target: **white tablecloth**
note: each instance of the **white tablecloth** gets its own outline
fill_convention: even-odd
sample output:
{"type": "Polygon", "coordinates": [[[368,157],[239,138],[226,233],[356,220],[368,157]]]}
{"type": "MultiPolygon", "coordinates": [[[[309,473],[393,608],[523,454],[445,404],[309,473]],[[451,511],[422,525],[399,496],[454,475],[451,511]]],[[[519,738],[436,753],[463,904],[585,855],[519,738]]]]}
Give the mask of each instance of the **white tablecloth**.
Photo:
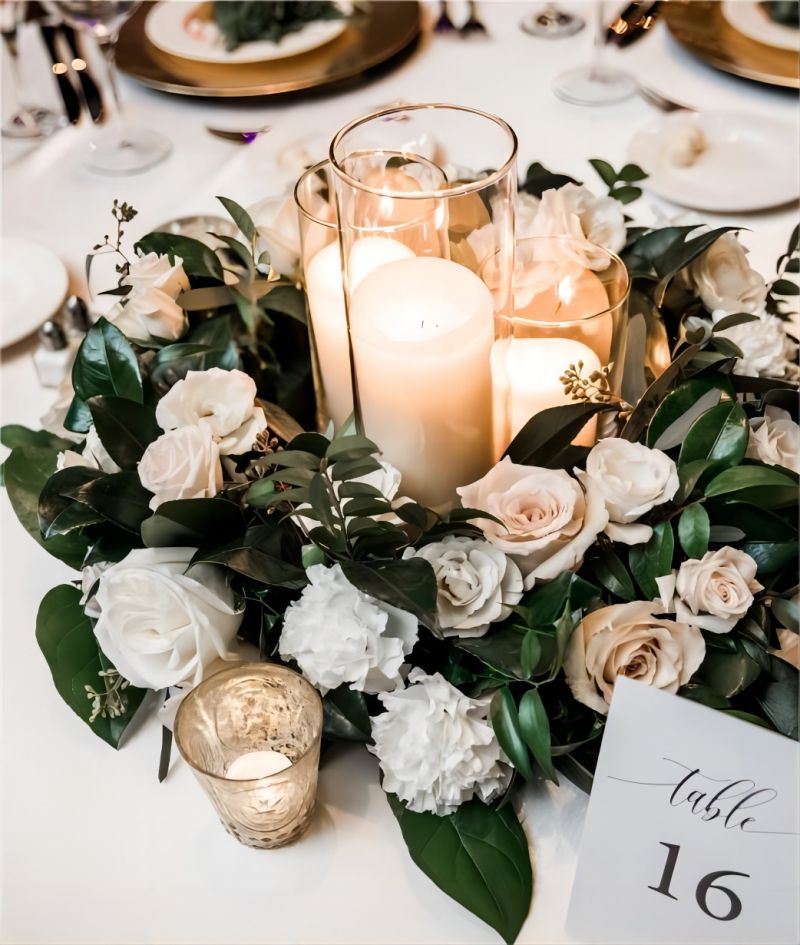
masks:
{"type": "MultiPolygon", "coordinates": [[[[33,636],[37,603],[51,586],[74,576],[26,537],[4,498],[0,503],[2,530],[2,890],[0,932],[3,942],[104,942],[491,943],[500,940],[491,930],[441,893],[411,862],[377,781],[376,762],[362,749],[338,749],[321,771],[319,810],[310,834],[293,848],[258,853],[237,844],[223,830],[185,765],[176,759],[164,785],[156,779],[161,730],[155,720],[146,721],[118,754],[92,735],[60,701],[33,636]]],[[[79,132],[69,129],[32,151],[8,145],[4,149],[3,233],[41,240],[65,259],[75,291],[84,291],[83,262],[86,251],[108,230],[110,203],[117,196],[141,211],[129,230],[132,238],[171,217],[215,209],[215,194],[228,195],[244,205],[282,189],[288,180],[275,161],[282,149],[310,137],[328,136],[358,114],[395,99],[455,102],[501,114],[519,133],[521,171],[533,159],[602,188],[585,159],[598,155],[619,166],[632,133],[656,114],[639,98],[596,109],[568,105],[555,98],[548,87],[554,74],[589,57],[590,31],[559,41],[532,40],[517,28],[534,3],[483,2],[480,11],[492,34],[486,42],[426,35],[410,60],[373,84],[338,94],[283,104],[215,102],[165,96],[123,78],[121,91],[132,116],[170,136],[175,150],[165,163],[140,176],[104,179],[81,168],[79,132]],[[271,124],[274,130],[249,147],[236,147],[205,132],[205,123],[244,127],[271,124]]],[[[543,785],[525,791],[525,811],[535,870],[534,904],[520,942],[568,942],[563,927],[587,799],[567,782],[559,790],[543,785]]],[[[677,99],[708,108],[755,112],[798,122],[794,96],[712,71],[691,58],[661,28],[619,58],[645,82],[677,99]]],[[[37,425],[53,394],[38,387],[31,360],[32,345],[23,343],[4,353],[2,421],[37,425]]],[[[755,267],[770,275],[797,215],[786,209],[742,218],[755,267]]],[[[678,212],[678,208],[647,199],[635,213],[678,212]]]]}

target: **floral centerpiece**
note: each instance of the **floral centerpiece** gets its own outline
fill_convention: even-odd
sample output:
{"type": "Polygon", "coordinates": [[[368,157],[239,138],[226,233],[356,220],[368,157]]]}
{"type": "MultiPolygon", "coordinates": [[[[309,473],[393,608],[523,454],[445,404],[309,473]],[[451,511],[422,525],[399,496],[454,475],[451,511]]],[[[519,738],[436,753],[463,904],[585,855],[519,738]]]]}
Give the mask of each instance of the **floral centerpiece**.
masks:
{"type": "MultiPolygon", "coordinates": [[[[564,775],[588,790],[617,676],[624,675],[797,738],[797,510],[800,432],[797,422],[796,313],[797,229],[770,285],[751,268],[733,227],[636,226],[623,209],[639,196],[640,169],[593,162],[610,193],[598,197],[579,182],[532,164],[520,192],[519,235],[565,234],[621,252],[632,280],[630,335],[621,396],[612,394],[603,371],[584,377],[581,365],[565,365],[563,383],[573,402],[532,416],[494,469],[459,489],[460,506],[440,515],[403,496],[403,482],[374,444],[347,426],[331,436],[296,429],[274,402],[309,423],[307,348],[296,336],[304,318],[301,294],[270,264],[292,244],[286,233],[258,227],[240,205],[224,200],[242,238],[220,237],[216,251],[192,239],[156,233],[145,236],[119,264],[119,303],[86,335],[71,375],[74,394],[57,432],[4,428],[6,491],[22,523],[43,548],[83,573],[77,581],[51,589],[40,605],[35,634],[62,698],[97,735],[117,748],[149,689],[164,694],[170,706],[245,641],[258,646],[262,657],[298,668],[324,697],[326,739],[364,743],[379,763],[384,788],[413,859],[442,889],[513,942],[529,909],[533,881],[527,842],[509,799],[521,783],[564,775]],[[588,418],[612,414],[618,432],[589,448],[571,445],[588,418]]],[[[94,250],[122,254],[122,233],[94,250]]],[[[136,213],[123,203],[113,209],[120,228],[136,213]]]]}

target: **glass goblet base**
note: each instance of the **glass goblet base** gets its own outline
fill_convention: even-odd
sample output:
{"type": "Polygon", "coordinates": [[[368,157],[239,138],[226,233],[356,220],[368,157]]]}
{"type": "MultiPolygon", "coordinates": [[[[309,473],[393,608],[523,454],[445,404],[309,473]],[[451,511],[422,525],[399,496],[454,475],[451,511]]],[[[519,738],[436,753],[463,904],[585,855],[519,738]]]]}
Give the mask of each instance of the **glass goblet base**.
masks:
{"type": "Polygon", "coordinates": [[[87,163],[90,169],[103,174],[122,176],[142,172],[164,160],[172,152],[172,145],[168,138],[150,129],[136,128],[127,128],[122,132],[109,129],[108,133],[96,135],[90,143],[90,151],[87,163]]]}
{"type": "Polygon", "coordinates": [[[24,139],[35,139],[49,136],[67,124],[67,120],[64,116],[43,108],[33,108],[31,109],[21,109],[12,114],[2,126],[2,136],[7,138],[24,139]]]}
{"type": "Polygon", "coordinates": [[[553,80],[552,87],[555,94],[564,101],[581,105],[598,105],[615,103],[628,98],[636,92],[636,80],[629,74],[621,70],[604,66],[576,67],[561,74],[553,80]]]}
{"type": "Polygon", "coordinates": [[[573,35],[585,27],[585,22],[582,18],[574,14],[559,10],[553,6],[548,6],[539,11],[528,15],[519,24],[521,30],[527,34],[541,38],[561,38],[573,35]]]}

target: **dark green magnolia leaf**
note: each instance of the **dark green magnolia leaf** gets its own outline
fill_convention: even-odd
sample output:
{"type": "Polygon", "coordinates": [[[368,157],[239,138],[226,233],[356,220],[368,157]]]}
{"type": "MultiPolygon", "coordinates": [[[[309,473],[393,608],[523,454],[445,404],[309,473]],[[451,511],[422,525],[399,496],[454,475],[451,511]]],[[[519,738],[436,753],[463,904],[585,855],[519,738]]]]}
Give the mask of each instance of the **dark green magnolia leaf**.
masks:
{"type": "Polygon", "coordinates": [[[213,347],[204,344],[190,343],[179,343],[166,346],[158,352],[150,367],[150,379],[156,390],[162,394],[168,390],[178,381],[184,378],[189,371],[204,371],[214,367],[226,370],[235,370],[241,365],[236,344],[232,341],[225,346],[213,347]]]}
{"type": "Polygon", "coordinates": [[[107,396],[118,397],[142,403],[143,397],[142,382],[134,350],[121,331],[105,319],[101,317],[88,331],[78,351],[72,370],[72,381],[77,397],[85,401],[94,396],[107,396]]]}
{"type": "Polygon", "coordinates": [[[799,735],[800,707],[798,703],[798,694],[800,690],[798,683],[798,671],[785,661],[771,656],[769,672],[763,674],[755,688],[756,699],[766,715],[779,732],[797,741],[799,735]]]}
{"type": "Polygon", "coordinates": [[[272,314],[286,315],[305,326],[308,320],[304,293],[297,289],[294,285],[278,284],[273,283],[270,291],[263,299],[262,305],[272,314]]]}
{"type": "Polygon", "coordinates": [[[56,535],[64,535],[91,525],[99,523],[104,521],[104,517],[86,506],[73,502],[56,515],[43,530],[44,539],[49,539],[56,535]]]}
{"type": "Polygon", "coordinates": [[[557,189],[569,183],[579,184],[580,182],[566,175],[551,172],[539,162],[534,162],[528,167],[524,181],[520,185],[520,190],[540,198],[546,190],[557,189]]]}
{"type": "Polygon", "coordinates": [[[141,523],[141,535],[146,547],[191,547],[202,548],[230,541],[243,532],[244,524],[240,508],[234,503],[222,498],[201,498],[169,501],[160,504],[155,512],[141,523]]]}
{"type": "Polygon", "coordinates": [[[725,714],[732,716],[746,722],[774,731],[774,728],[764,719],[751,713],[746,712],[736,709],[722,709],[725,714]]]}
{"type": "Polygon", "coordinates": [[[590,794],[592,789],[594,776],[592,771],[587,768],[571,755],[567,754],[554,759],[554,764],[557,769],[577,787],[585,793],[590,794]]]}
{"type": "Polygon", "coordinates": [[[231,199],[223,196],[217,196],[217,198],[229,214],[239,229],[250,242],[254,241],[257,236],[256,227],[249,213],[240,205],[231,199]]]}
{"type": "Polygon", "coordinates": [[[687,507],[681,514],[678,525],[678,535],[681,546],[689,558],[700,559],[707,552],[708,548],[710,532],[710,523],[708,515],[702,505],[696,503],[687,507]]]}
{"type": "Polygon", "coordinates": [[[274,585],[295,589],[301,588],[308,584],[304,568],[287,560],[284,543],[284,534],[278,526],[257,525],[247,529],[244,536],[210,551],[200,551],[192,558],[193,563],[203,562],[223,565],[253,580],[269,586],[274,585]]]}
{"type": "Polygon", "coordinates": [[[323,727],[323,736],[332,740],[366,742],[371,738],[371,722],[363,693],[353,690],[347,685],[343,685],[329,692],[323,699],[324,718],[323,727]]]}
{"type": "Polygon", "coordinates": [[[516,770],[529,782],[533,779],[533,772],[529,752],[522,735],[517,708],[512,693],[508,687],[504,686],[496,692],[492,699],[490,711],[491,722],[500,745],[516,770]]]}
{"type": "Polygon", "coordinates": [[[78,397],[74,396],[71,402],[63,422],[65,429],[75,433],[86,434],[90,428],[92,420],[90,411],[86,402],[82,400],[78,397]]]}
{"type": "Polygon", "coordinates": [[[151,515],[149,504],[152,494],[141,485],[137,474],[133,471],[125,471],[95,478],[74,490],[70,493],[71,497],[100,513],[109,521],[122,528],[138,535],[143,521],[151,515]]]}
{"type": "Polygon", "coordinates": [[[752,659],[739,640],[732,641],[732,649],[719,649],[710,645],[708,638],[706,656],[696,675],[697,679],[711,687],[716,692],[727,699],[736,695],[748,687],[759,677],[761,670],[758,664],[752,659]]]}
{"type": "MultiPolygon", "coordinates": [[[[225,244],[233,260],[237,260],[247,271],[247,276],[243,277],[244,283],[240,281],[234,288],[234,299],[238,292],[241,297],[247,299],[249,303],[252,299],[247,290],[252,283],[255,275],[255,264],[250,249],[237,239],[226,234],[213,233],[214,238],[225,244]]],[[[223,261],[228,261],[223,252],[223,261]]]]}
{"type": "Polygon", "coordinates": [[[435,575],[429,562],[419,557],[402,560],[393,560],[361,562],[342,560],[341,565],[347,580],[365,593],[415,615],[419,621],[430,629],[436,630],[436,617],[437,587],[435,575]]]}
{"type": "Polygon", "coordinates": [[[483,636],[474,638],[460,637],[456,643],[457,648],[471,654],[495,672],[505,677],[522,680],[529,678],[530,674],[525,671],[522,661],[522,649],[527,633],[512,625],[507,624],[497,629],[493,629],[483,636]]]}
{"type": "Polygon", "coordinates": [[[91,723],[92,699],[88,698],[85,686],[89,685],[99,692],[103,692],[105,685],[98,672],[109,668],[100,651],[90,622],[80,605],[81,591],[70,585],[59,585],[50,590],[40,604],[36,621],[36,639],[49,667],[57,690],[69,707],[101,738],[116,749],[145,694],[145,690],[129,686],[121,692],[125,703],[125,710],[118,718],[98,717],[91,723]]]}
{"type": "Polygon", "coordinates": [[[572,611],[582,609],[599,596],[599,589],[586,580],[571,572],[564,572],[557,579],[538,586],[524,595],[522,606],[515,609],[519,612],[524,612],[528,626],[539,626],[555,624],[559,621],[565,609],[572,611]]]}
{"type": "Polygon", "coordinates": [[[173,264],[176,256],[181,258],[184,270],[190,276],[197,276],[215,279],[220,282],[224,282],[224,274],[218,258],[210,248],[200,241],[188,237],[167,233],[155,232],[147,235],[134,245],[135,251],[142,253],[154,252],[168,255],[173,264]]]}
{"type": "Polygon", "coordinates": [[[519,464],[555,468],[558,462],[559,454],[568,447],[588,421],[599,413],[618,410],[617,406],[610,404],[586,404],[576,403],[546,409],[533,416],[521,429],[503,455],[510,458],[512,462],[519,464]]]}
{"type": "MultiPolygon", "coordinates": [[[[745,537],[752,541],[780,542],[797,540],[797,528],[788,516],[761,508],[747,503],[734,501],[714,501],[708,503],[709,511],[714,523],[712,530],[719,534],[720,527],[732,527],[738,530],[738,536],[732,540],[738,541],[745,537]]],[[[722,540],[716,537],[712,540],[722,540]]]]}
{"type": "Polygon", "coordinates": [[[691,682],[679,689],[680,696],[714,709],[725,709],[730,707],[730,701],[705,683],[691,682]]]}
{"type": "Polygon", "coordinates": [[[57,450],[38,447],[20,446],[14,448],[4,464],[4,482],[10,503],[20,523],[33,538],[48,552],[76,570],[80,569],[89,544],[88,538],[75,532],[65,535],[58,535],[46,540],[41,535],[39,520],[39,496],[56,467],[57,450]]]}
{"type": "MultiPolygon", "coordinates": [[[[38,511],[40,529],[44,535],[53,522],[68,509],[77,503],[74,497],[76,490],[88,483],[105,475],[102,471],[84,466],[72,466],[54,472],[45,483],[40,493],[38,511]]],[[[89,509],[92,518],[96,514],[93,510],[89,509]]]]}
{"type": "Polygon", "coordinates": [[[687,501],[697,487],[698,482],[709,467],[712,461],[705,459],[691,462],[679,468],[678,472],[679,476],[679,489],[674,497],[674,501],[678,506],[687,501]]]}
{"type": "Polygon", "coordinates": [[[715,323],[712,330],[714,334],[716,334],[727,329],[752,321],[759,321],[759,316],[743,312],[725,316],[715,323]]]}
{"type": "Polygon", "coordinates": [[[636,595],[633,582],[624,564],[612,549],[607,547],[600,549],[598,556],[593,565],[593,571],[598,581],[615,596],[625,601],[633,601],[636,595]]]}
{"type": "Polygon", "coordinates": [[[9,424],[0,428],[0,443],[10,449],[18,447],[34,447],[61,451],[74,448],[74,442],[59,437],[45,430],[35,431],[21,425],[9,424]]]}
{"type": "Polygon", "coordinates": [[[763,577],[777,572],[797,561],[798,553],[797,540],[787,542],[746,542],[741,546],[743,551],[751,556],[757,562],[758,576],[763,577]]]}
{"type": "Polygon", "coordinates": [[[732,388],[727,378],[714,376],[693,378],[682,384],[666,396],[655,412],[648,426],[647,443],[653,449],[668,450],[682,443],[687,431],[697,418],[719,402],[723,394],[733,397],[732,388]]]}
{"type": "Polygon", "coordinates": [[[745,532],[741,529],[733,526],[719,525],[712,525],[709,529],[709,542],[724,544],[729,544],[741,541],[745,536],[745,532]]]}
{"type": "Polygon", "coordinates": [[[712,479],[705,488],[705,495],[709,497],[724,496],[767,508],[781,508],[796,504],[798,495],[798,484],[797,477],[772,467],[755,464],[749,464],[725,470],[712,479]]]}
{"type": "Polygon", "coordinates": [[[444,817],[410,811],[393,795],[386,796],[400,825],[404,840],[415,864],[442,890],[497,931],[508,945],[516,940],[529,911],[533,882],[527,839],[511,807],[492,808],[475,799],[461,805],[454,814],[444,817]]]}
{"type": "Polygon", "coordinates": [[[629,554],[629,562],[632,573],[645,595],[645,599],[650,600],[657,598],[659,594],[655,579],[671,572],[674,547],[674,536],[671,524],[663,521],[654,527],[653,534],[648,542],[631,548],[629,554]]]}
{"type": "Polygon", "coordinates": [[[522,697],[519,707],[519,724],[522,735],[531,752],[548,780],[558,784],[558,780],[553,763],[551,753],[551,738],[549,720],[540,696],[537,689],[529,689],[522,697]]]}
{"type": "Polygon", "coordinates": [[[700,234],[688,240],[678,240],[672,243],[663,256],[655,261],[655,267],[658,274],[661,278],[656,290],[656,300],[659,304],[663,299],[670,281],[681,270],[687,266],[704,252],[725,233],[738,230],[738,227],[727,226],[717,228],[700,234]]]}
{"type": "Polygon", "coordinates": [[[114,461],[123,469],[135,469],[147,446],[158,438],[162,432],[156,421],[154,408],[148,404],[140,404],[130,400],[114,397],[94,397],[89,399],[88,404],[96,431],[104,447],[114,461]]]}
{"type": "Polygon", "coordinates": [[[712,461],[707,471],[710,474],[738,465],[744,457],[749,437],[749,426],[746,414],[737,401],[726,401],[708,410],[695,421],[687,433],[680,451],[678,462],[680,466],[699,460],[706,459],[712,461]]]}
{"type": "Polygon", "coordinates": [[[791,599],[775,598],[772,601],[772,611],[780,627],[793,630],[795,633],[800,632],[800,610],[797,597],[791,599]]]}

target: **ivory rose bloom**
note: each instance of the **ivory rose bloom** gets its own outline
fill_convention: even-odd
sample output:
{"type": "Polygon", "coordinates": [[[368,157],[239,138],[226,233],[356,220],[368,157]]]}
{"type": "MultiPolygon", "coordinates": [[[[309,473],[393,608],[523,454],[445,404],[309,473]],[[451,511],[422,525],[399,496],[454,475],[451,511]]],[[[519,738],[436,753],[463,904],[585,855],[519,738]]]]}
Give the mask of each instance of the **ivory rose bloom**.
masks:
{"type": "Polygon", "coordinates": [[[144,488],[154,493],[149,507],[154,510],[163,502],[180,499],[214,497],[222,488],[222,471],[219,458],[219,449],[207,425],[186,427],[169,431],[148,445],[138,467],[139,478],[144,488]]]}
{"type": "Polygon", "coordinates": [[[677,573],[656,579],[662,600],[667,608],[674,611],[678,620],[688,622],[702,629],[716,633],[728,633],[746,613],[754,601],[754,594],[764,588],[756,579],[757,566],[754,559],[743,551],[726,546],[714,551],[707,552],[702,559],[688,559],[682,563],[677,573]]]}
{"type": "Polygon", "coordinates": [[[175,257],[175,264],[170,263],[167,255],[150,253],[131,259],[130,271],[124,282],[132,287],[126,298],[116,305],[108,317],[128,337],[139,340],[146,340],[152,336],[173,341],[181,336],[186,326],[184,313],[175,300],[181,293],[189,288],[189,282],[179,257],[175,257]]]}
{"type": "Polygon", "coordinates": [[[569,236],[578,241],[587,266],[592,269],[603,269],[608,263],[605,255],[596,251],[598,245],[616,253],[624,247],[626,236],[626,229],[622,205],[616,200],[608,196],[597,196],[584,186],[569,183],[559,188],[543,192],[538,211],[530,230],[531,236],[569,236]]]}
{"type": "Polygon", "coordinates": [[[237,605],[222,568],[203,564],[187,567],[196,550],[192,548],[134,549],[120,562],[110,566],[102,572],[93,604],[100,612],[94,631],[100,648],[123,676],[136,686],[157,690],[189,682],[194,686],[202,680],[205,667],[218,658],[237,659],[232,649],[244,610],[237,605]]]}
{"type": "Polygon", "coordinates": [[[102,443],[93,423],[89,428],[85,438],[83,451],[79,453],[72,450],[66,450],[58,454],[57,463],[57,470],[74,466],[82,466],[100,470],[109,474],[119,472],[120,468],[108,453],[102,443]]]}
{"type": "Polygon", "coordinates": [[[636,601],[607,607],[587,614],[574,632],[568,645],[564,667],[567,682],[576,700],[603,714],[607,714],[617,677],[623,675],[673,693],[686,684],[701,664],[705,655],[705,643],[698,627],[658,617],[658,605],[650,602],[636,601]]]}
{"type": "Polygon", "coordinates": [[[788,411],[774,406],[767,406],[763,417],[750,420],[751,431],[746,453],[747,457],[759,460],[770,466],[778,465],[800,473],[800,425],[793,421],[788,411]]]}
{"type": "Polygon", "coordinates": [[[652,534],[651,526],[636,523],[639,518],[656,506],[672,500],[679,486],[679,478],[675,462],[663,452],[619,438],[606,438],[598,441],[587,457],[585,472],[576,470],[576,475],[588,487],[592,485],[603,498],[609,517],[605,531],[614,540],[629,544],[637,544],[649,540],[652,534]]]}
{"type": "MultiPolygon", "coordinates": [[[[774,315],[762,314],[759,319],[735,325],[717,332],[718,337],[727,338],[741,350],[743,356],[734,363],[733,373],[749,376],[763,376],[777,378],[792,376],[794,362],[796,355],[796,346],[788,335],[780,318],[774,315]]],[[[718,310],[713,313],[712,317],[715,322],[719,321],[724,313],[718,310]]]]}
{"type": "Polygon", "coordinates": [[[406,549],[403,558],[419,557],[429,561],[435,573],[437,584],[437,612],[439,624],[446,636],[479,637],[485,634],[491,623],[505,618],[521,598],[523,589],[522,576],[516,564],[501,551],[488,541],[459,536],[447,536],[441,541],[428,544],[418,549],[406,549]]]}
{"type": "Polygon", "coordinates": [[[721,309],[727,314],[743,312],[755,314],[762,310],[766,297],[766,285],[762,276],[750,267],[747,258],[747,251],[734,233],[726,233],[719,238],[703,253],[688,266],[687,275],[690,284],[710,313],[721,309]]]}
{"type": "Polygon", "coordinates": [[[281,658],[295,660],[306,677],[323,694],[345,683],[355,690],[373,693],[392,689],[399,680],[401,666],[416,642],[418,634],[418,621],[410,614],[366,595],[348,582],[340,565],[314,565],[306,570],[309,582],[298,599],[287,608],[279,645],[281,658]]]}
{"type": "Polygon", "coordinates": [[[201,372],[189,371],[184,379],[177,382],[157,404],[155,418],[164,431],[199,425],[209,429],[221,455],[238,455],[250,451],[258,434],[268,427],[264,409],[255,404],[256,386],[252,378],[240,370],[227,371],[216,367],[201,372]]]}
{"type": "Polygon", "coordinates": [[[464,507],[480,509],[493,515],[501,524],[484,518],[475,521],[488,541],[513,559],[523,573],[525,590],[530,589],[537,580],[552,580],[566,570],[573,570],[580,566],[585,553],[608,523],[608,514],[603,499],[590,481],[586,489],[565,471],[515,464],[507,457],[496,465],[480,480],[457,490],[464,507]]]}
{"type": "Polygon", "coordinates": [[[489,699],[469,699],[437,673],[428,676],[418,667],[409,673],[408,688],[379,696],[387,711],[372,718],[373,747],[368,748],[378,758],[383,774],[383,790],[396,794],[412,811],[448,815],[475,795],[487,802],[504,789],[512,773],[502,753],[489,719],[489,699]]]}

